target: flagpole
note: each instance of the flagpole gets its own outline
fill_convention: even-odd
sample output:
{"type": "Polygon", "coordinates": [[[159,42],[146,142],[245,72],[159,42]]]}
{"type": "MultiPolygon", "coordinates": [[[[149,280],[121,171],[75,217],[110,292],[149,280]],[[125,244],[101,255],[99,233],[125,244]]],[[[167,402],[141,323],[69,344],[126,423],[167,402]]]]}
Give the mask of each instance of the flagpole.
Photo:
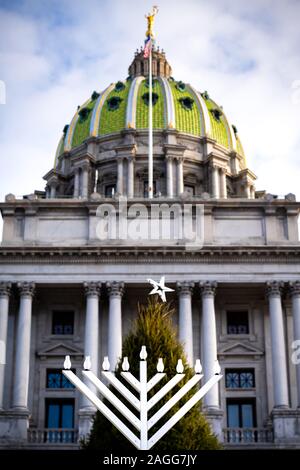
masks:
{"type": "Polygon", "coordinates": [[[148,195],[149,199],[153,199],[153,129],[152,96],[152,40],[151,43],[149,57],[149,124],[148,147],[148,195]]]}

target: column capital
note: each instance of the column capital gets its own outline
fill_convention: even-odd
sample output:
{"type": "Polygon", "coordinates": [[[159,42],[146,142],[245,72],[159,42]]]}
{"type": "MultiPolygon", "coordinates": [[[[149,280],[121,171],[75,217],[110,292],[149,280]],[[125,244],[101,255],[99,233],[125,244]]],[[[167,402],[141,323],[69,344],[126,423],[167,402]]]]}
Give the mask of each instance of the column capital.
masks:
{"type": "Polygon", "coordinates": [[[228,173],[227,172],[227,169],[223,167],[220,167],[220,172],[224,174],[228,173]]]}
{"type": "Polygon", "coordinates": [[[291,296],[300,296],[300,281],[297,281],[293,282],[289,282],[289,291],[291,296]]]}
{"type": "Polygon", "coordinates": [[[124,283],[122,282],[112,281],[114,282],[107,282],[106,285],[108,292],[110,297],[122,297],[122,296],[124,292],[124,283]]]}
{"type": "Polygon", "coordinates": [[[123,157],[127,159],[128,163],[130,162],[134,163],[135,161],[135,157],[134,155],[130,155],[125,157],[123,157]]]}
{"type": "Polygon", "coordinates": [[[177,282],[177,290],[179,295],[191,295],[195,284],[193,283],[195,282],[184,281],[182,282],[177,282]]]}
{"type": "Polygon", "coordinates": [[[11,292],[11,283],[9,282],[0,282],[0,297],[5,297],[10,296],[11,292]]]}
{"type": "Polygon", "coordinates": [[[215,281],[204,281],[206,282],[201,282],[199,283],[199,287],[201,291],[202,296],[214,296],[217,286],[217,282],[215,281]]]}
{"type": "Polygon", "coordinates": [[[101,288],[101,282],[97,282],[94,281],[90,282],[85,282],[84,285],[85,295],[88,296],[95,296],[99,297],[101,288]]]}
{"type": "Polygon", "coordinates": [[[184,156],[176,156],[176,161],[177,159],[178,164],[180,164],[184,162],[184,156]]]}
{"type": "Polygon", "coordinates": [[[272,281],[266,283],[266,293],[267,297],[277,296],[281,296],[284,285],[284,283],[280,281],[272,281]]]}
{"type": "Polygon", "coordinates": [[[220,170],[220,166],[218,165],[214,162],[210,162],[209,166],[210,166],[211,169],[216,170],[220,170]]]}
{"type": "Polygon", "coordinates": [[[22,283],[18,283],[17,285],[21,296],[28,296],[33,297],[35,292],[35,283],[33,282],[24,282],[22,283]]]}

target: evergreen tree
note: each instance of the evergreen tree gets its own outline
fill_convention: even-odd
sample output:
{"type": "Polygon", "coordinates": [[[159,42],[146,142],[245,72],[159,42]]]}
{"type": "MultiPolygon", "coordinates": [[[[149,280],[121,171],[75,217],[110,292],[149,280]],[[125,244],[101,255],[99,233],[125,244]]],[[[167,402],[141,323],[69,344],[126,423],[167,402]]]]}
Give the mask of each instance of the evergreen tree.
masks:
{"type": "MultiPolygon", "coordinates": [[[[134,323],[133,328],[123,342],[122,357],[127,356],[130,364],[130,372],[139,379],[139,356],[142,345],[146,345],[147,350],[148,380],[155,374],[158,358],[163,358],[166,376],[148,395],[149,398],[176,373],[177,360],[181,358],[185,366],[185,378],[150,411],[151,415],[158,409],[186,382],[194,375],[193,370],[187,366],[182,344],[177,340],[176,330],[173,325],[171,317],[174,311],[169,304],[159,302],[156,297],[152,297],[146,306],[138,305],[138,316],[134,323]]],[[[221,448],[216,437],[211,432],[210,428],[198,405],[196,405],[152,448],[160,452],[184,450],[208,450],[221,448]]],[[[90,436],[82,446],[87,449],[124,452],[134,448],[132,444],[98,411],[95,416],[90,436]]],[[[195,393],[195,386],[171,411],[150,430],[151,435],[195,393]]],[[[123,381],[120,375],[121,370],[121,360],[116,369],[116,376],[123,381]]],[[[128,407],[128,402],[119,395],[118,396],[128,407]]],[[[137,431],[126,422],[129,428],[135,432],[137,431]]],[[[114,410],[119,417],[118,412],[114,410]]],[[[111,388],[117,395],[115,390],[111,388]]]]}

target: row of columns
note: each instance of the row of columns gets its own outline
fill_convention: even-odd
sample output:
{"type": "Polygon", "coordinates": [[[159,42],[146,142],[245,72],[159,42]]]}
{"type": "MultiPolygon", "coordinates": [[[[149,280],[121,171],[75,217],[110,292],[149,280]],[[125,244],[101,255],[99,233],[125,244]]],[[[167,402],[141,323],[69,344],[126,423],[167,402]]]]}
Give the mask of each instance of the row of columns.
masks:
{"type": "MultiPolygon", "coordinates": [[[[16,345],[12,407],[17,410],[27,410],[28,396],[31,332],[32,302],[35,290],[35,284],[31,282],[19,283],[20,301],[16,332],[16,345]]],[[[285,408],[289,406],[287,363],[284,330],[284,324],[281,297],[283,284],[276,281],[267,284],[267,293],[269,301],[274,399],[274,407],[279,408],[285,408]]],[[[217,358],[217,341],[214,298],[217,286],[216,282],[206,282],[198,284],[201,291],[202,309],[202,335],[201,339],[202,349],[202,362],[205,380],[209,379],[213,371],[214,363],[217,358]]],[[[84,283],[86,298],[86,306],[84,354],[91,357],[92,369],[96,374],[99,370],[98,348],[99,344],[99,300],[101,284],[97,282],[84,283]]],[[[122,351],[122,314],[121,303],[124,290],[124,283],[114,281],[107,284],[109,297],[108,334],[108,356],[113,369],[117,363],[122,351]]],[[[194,286],[193,282],[182,282],[177,284],[179,299],[179,336],[184,345],[188,362],[192,365],[194,361],[193,354],[192,295],[194,286]]],[[[0,408],[3,408],[3,396],[9,302],[11,283],[1,282],[0,287],[0,343],[1,347],[0,366],[0,408]]],[[[300,340],[300,282],[290,283],[290,291],[292,298],[292,304],[295,340],[300,340]]],[[[219,407],[218,390],[217,385],[205,396],[205,407],[213,409],[219,407]]],[[[300,364],[296,365],[297,379],[298,406],[300,406],[300,364]]]]}
{"type": "Polygon", "coordinates": [[[74,174],[74,183],[73,196],[77,198],[79,197],[86,198],[88,197],[89,185],[89,170],[87,165],[86,165],[81,168],[76,168],[74,174]]]}
{"type": "Polygon", "coordinates": [[[215,165],[211,165],[211,194],[213,198],[217,199],[221,198],[222,199],[227,198],[226,172],[226,168],[221,167],[221,168],[215,165]]]}

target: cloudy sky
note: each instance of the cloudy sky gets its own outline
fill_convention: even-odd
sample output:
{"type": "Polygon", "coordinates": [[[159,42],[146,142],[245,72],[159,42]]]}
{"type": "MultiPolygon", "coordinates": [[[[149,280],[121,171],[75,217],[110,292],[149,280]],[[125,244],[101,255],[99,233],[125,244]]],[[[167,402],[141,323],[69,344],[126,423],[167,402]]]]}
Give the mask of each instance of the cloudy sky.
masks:
{"type": "MultiPolygon", "coordinates": [[[[135,49],[143,44],[145,29],[144,14],[151,10],[152,2],[140,0],[0,0],[0,91],[6,86],[6,104],[0,104],[0,199],[10,192],[20,195],[44,188],[43,176],[53,165],[55,150],[64,125],[70,121],[78,105],[83,103],[94,90],[101,90],[110,83],[125,78],[135,49]]],[[[157,42],[165,50],[175,78],[190,83],[201,91],[206,90],[224,109],[231,122],[235,124],[243,141],[249,167],[258,177],[257,188],[280,195],[293,191],[300,200],[299,179],[300,139],[300,0],[253,0],[249,1],[229,0],[160,0],[156,26],[157,42]]],[[[0,103],[5,99],[2,92],[0,103]]]]}

